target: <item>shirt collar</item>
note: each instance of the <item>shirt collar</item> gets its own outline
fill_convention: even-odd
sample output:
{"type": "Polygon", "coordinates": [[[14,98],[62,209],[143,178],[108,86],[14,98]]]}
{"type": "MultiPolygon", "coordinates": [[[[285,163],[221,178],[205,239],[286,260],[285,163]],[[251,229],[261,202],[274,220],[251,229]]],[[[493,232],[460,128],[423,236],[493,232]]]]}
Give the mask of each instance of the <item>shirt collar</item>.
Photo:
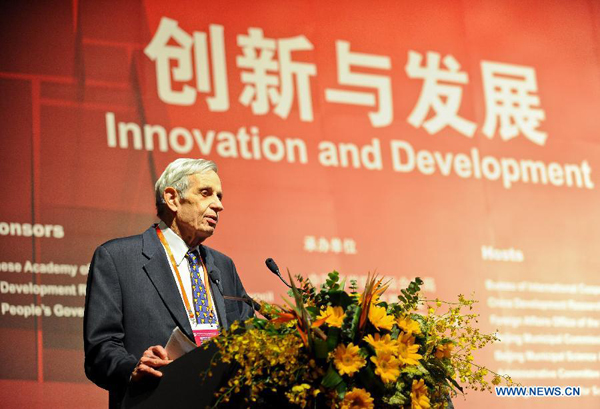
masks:
{"type": "Polygon", "coordinates": [[[196,251],[198,250],[198,246],[193,248],[189,248],[183,239],[179,236],[162,221],[159,224],[159,228],[160,228],[170,248],[174,258],[179,267],[186,255],[189,250],[196,251]]]}

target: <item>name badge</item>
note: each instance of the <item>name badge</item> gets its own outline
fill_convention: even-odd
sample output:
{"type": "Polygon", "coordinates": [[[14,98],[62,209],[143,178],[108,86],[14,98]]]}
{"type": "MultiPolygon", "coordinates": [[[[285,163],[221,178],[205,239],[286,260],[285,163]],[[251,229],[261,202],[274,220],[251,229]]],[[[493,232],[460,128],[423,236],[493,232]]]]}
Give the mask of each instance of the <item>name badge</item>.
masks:
{"type": "Polygon", "coordinates": [[[205,324],[194,325],[193,332],[196,344],[199,346],[204,342],[218,335],[219,335],[219,329],[217,325],[205,324]]]}

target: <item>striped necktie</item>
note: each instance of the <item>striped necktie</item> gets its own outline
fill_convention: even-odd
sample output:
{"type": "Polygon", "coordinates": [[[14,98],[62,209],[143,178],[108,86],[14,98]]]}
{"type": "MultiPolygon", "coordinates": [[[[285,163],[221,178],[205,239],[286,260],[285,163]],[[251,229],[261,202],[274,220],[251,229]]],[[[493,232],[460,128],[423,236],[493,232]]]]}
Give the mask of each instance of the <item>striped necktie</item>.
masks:
{"type": "Polygon", "coordinates": [[[192,291],[196,320],[198,324],[217,324],[212,308],[210,308],[208,300],[208,295],[201,276],[201,272],[203,272],[200,261],[200,257],[197,251],[189,251],[185,254],[188,261],[192,283],[192,291]]]}

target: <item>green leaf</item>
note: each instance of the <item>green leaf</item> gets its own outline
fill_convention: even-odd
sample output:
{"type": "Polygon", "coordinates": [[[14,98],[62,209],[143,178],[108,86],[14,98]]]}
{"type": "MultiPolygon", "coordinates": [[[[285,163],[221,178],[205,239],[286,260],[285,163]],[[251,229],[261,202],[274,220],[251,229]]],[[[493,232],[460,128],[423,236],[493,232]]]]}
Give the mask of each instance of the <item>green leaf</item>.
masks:
{"type": "Polygon", "coordinates": [[[320,359],[324,359],[327,358],[329,352],[329,348],[328,341],[323,340],[319,338],[315,338],[314,344],[315,350],[315,354],[316,358],[320,359]]]}
{"type": "Polygon", "coordinates": [[[341,331],[341,329],[334,327],[330,327],[328,332],[327,335],[327,341],[328,351],[333,351],[336,347],[338,344],[341,331]]]}
{"type": "Polygon", "coordinates": [[[407,388],[403,381],[398,381],[395,385],[395,393],[388,398],[384,397],[383,400],[386,403],[394,407],[403,407],[405,404],[410,402],[410,398],[404,395],[403,392],[410,394],[410,388],[407,388]]]}
{"type": "Polygon", "coordinates": [[[429,373],[423,366],[419,365],[412,365],[404,367],[400,372],[407,375],[411,378],[417,377],[421,377],[425,375],[429,375],[429,373]]]}
{"type": "Polygon", "coordinates": [[[297,306],[293,308],[296,312],[299,318],[306,333],[308,340],[308,346],[311,351],[314,347],[314,339],[311,333],[310,318],[309,314],[305,307],[303,297],[300,289],[296,285],[288,268],[288,274],[292,287],[292,289],[296,305],[297,306]]]}
{"type": "Polygon", "coordinates": [[[343,379],[333,367],[333,365],[330,365],[321,383],[324,387],[329,388],[334,388],[344,381],[343,380],[343,379]]]}
{"type": "Polygon", "coordinates": [[[434,361],[427,362],[423,362],[423,366],[430,372],[435,376],[438,377],[443,378],[441,377],[446,377],[446,371],[444,367],[434,360],[434,361]]]}
{"type": "Polygon", "coordinates": [[[315,316],[315,317],[319,315],[320,313],[320,311],[318,307],[312,306],[308,306],[307,305],[306,310],[311,313],[311,315],[315,316]]]}
{"type": "Polygon", "coordinates": [[[339,274],[338,272],[334,270],[328,274],[328,278],[325,283],[324,289],[327,290],[327,289],[332,290],[339,290],[340,287],[338,283],[339,278],[339,274]]]}
{"type": "Polygon", "coordinates": [[[353,341],[356,335],[361,313],[361,307],[355,304],[352,304],[348,306],[342,325],[342,335],[345,339],[349,341],[353,341]]]}
{"type": "Polygon", "coordinates": [[[345,309],[353,302],[352,297],[350,297],[350,295],[343,291],[335,290],[337,291],[330,291],[329,293],[329,297],[332,304],[336,306],[340,306],[345,309]]]}
{"type": "Polygon", "coordinates": [[[337,393],[340,399],[343,399],[347,390],[347,386],[345,382],[343,381],[337,385],[336,390],[337,393]]]}
{"type": "Polygon", "coordinates": [[[252,324],[254,327],[259,329],[264,330],[266,325],[269,323],[265,320],[259,319],[255,319],[252,324]]]}
{"type": "Polygon", "coordinates": [[[385,390],[385,385],[378,376],[376,376],[374,372],[370,366],[367,366],[361,370],[358,374],[358,378],[363,386],[364,386],[369,390],[378,394],[383,394],[385,390]]]}
{"type": "Polygon", "coordinates": [[[339,286],[340,290],[345,291],[346,280],[345,276],[339,284],[339,286]]]}
{"type": "Polygon", "coordinates": [[[400,328],[395,325],[392,328],[391,335],[390,333],[391,339],[395,340],[398,339],[400,331],[400,328]]]}
{"type": "Polygon", "coordinates": [[[453,378],[449,377],[445,378],[448,379],[453,385],[454,386],[462,393],[463,393],[463,389],[453,378]]]}

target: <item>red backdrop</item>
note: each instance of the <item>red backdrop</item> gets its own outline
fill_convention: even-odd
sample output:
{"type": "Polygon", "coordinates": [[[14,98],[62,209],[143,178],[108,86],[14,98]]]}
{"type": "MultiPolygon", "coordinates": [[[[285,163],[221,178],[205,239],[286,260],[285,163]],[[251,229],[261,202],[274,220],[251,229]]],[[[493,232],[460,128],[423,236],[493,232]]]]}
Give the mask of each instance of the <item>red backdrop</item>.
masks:
{"type": "MultiPolygon", "coordinates": [[[[416,275],[425,279],[426,295],[449,299],[474,292],[485,331],[499,330],[502,341],[478,356],[491,369],[507,372],[524,385],[582,386],[576,406],[596,409],[600,401],[600,256],[600,197],[597,186],[600,155],[597,115],[600,110],[600,5],[594,0],[536,1],[322,2],[64,1],[37,4],[22,2],[2,6],[0,71],[2,142],[0,161],[4,197],[0,209],[0,337],[4,359],[0,369],[1,407],[105,407],[107,395],[84,378],[81,332],[84,288],[89,260],[95,247],[110,238],[140,233],[154,221],[153,180],[176,157],[204,157],[217,161],[225,192],[225,210],[217,233],[207,244],[233,257],[248,291],[271,302],[286,290],[263,266],[266,257],[319,283],[330,270],[361,278],[371,270],[394,279],[390,297],[416,275]]],[[[457,407],[571,407],[574,399],[509,399],[472,391],[457,407]]]]}

